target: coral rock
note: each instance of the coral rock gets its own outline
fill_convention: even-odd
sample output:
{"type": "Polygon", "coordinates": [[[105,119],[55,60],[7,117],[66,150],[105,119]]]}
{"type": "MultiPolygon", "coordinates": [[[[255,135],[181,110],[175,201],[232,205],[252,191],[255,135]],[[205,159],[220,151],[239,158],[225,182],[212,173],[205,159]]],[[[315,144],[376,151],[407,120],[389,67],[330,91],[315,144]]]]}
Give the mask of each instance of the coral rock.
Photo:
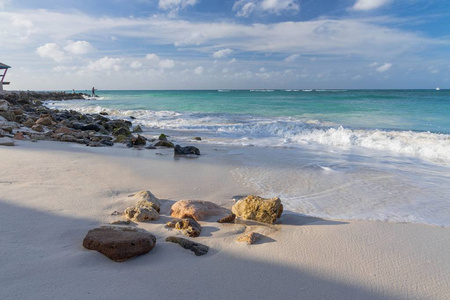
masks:
{"type": "Polygon", "coordinates": [[[166,242],[178,243],[180,246],[186,249],[193,251],[196,256],[200,256],[205,255],[209,251],[209,247],[205,245],[193,242],[187,239],[178,237],[171,236],[166,238],[166,242]]]}
{"type": "Polygon", "coordinates": [[[278,197],[270,199],[265,199],[254,195],[250,195],[244,199],[240,200],[232,206],[232,211],[235,215],[244,219],[252,220],[269,224],[273,224],[281,215],[283,208],[281,201],[278,197]]]}
{"type": "Polygon", "coordinates": [[[124,212],[125,216],[129,219],[139,222],[144,222],[149,221],[156,220],[159,218],[159,214],[157,211],[150,207],[128,207],[124,212]]]}
{"type": "Polygon", "coordinates": [[[245,242],[249,245],[256,243],[257,241],[261,239],[262,235],[258,233],[254,232],[250,232],[252,233],[242,235],[238,237],[236,241],[241,242],[245,242]]]}
{"type": "Polygon", "coordinates": [[[189,218],[184,218],[186,219],[178,220],[174,220],[170,222],[167,223],[166,226],[180,230],[185,235],[191,237],[198,237],[201,233],[201,226],[198,222],[193,219],[189,218]]]}
{"type": "Polygon", "coordinates": [[[173,204],[171,208],[170,213],[172,217],[181,219],[186,218],[191,218],[198,221],[207,217],[227,213],[227,210],[214,203],[208,201],[192,200],[181,200],[173,204]]]}

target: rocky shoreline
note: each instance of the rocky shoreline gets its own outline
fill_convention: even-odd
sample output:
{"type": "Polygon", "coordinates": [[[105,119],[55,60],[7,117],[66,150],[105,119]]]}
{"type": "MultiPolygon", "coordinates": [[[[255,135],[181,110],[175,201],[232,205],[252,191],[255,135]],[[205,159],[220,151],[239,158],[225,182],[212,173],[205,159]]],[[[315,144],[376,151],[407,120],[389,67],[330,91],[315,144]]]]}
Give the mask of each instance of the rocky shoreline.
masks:
{"type": "Polygon", "coordinates": [[[143,131],[139,125],[135,126],[128,120],[118,120],[109,118],[107,113],[91,114],[83,114],[73,110],[64,110],[50,109],[44,105],[44,101],[84,100],[86,95],[79,93],[19,91],[21,92],[0,92],[0,145],[7,146],[14,146],[14,140],[29,140],[33,141],[44,140],[79,143],[92,147],[112,146],[116,143],[121,143],[129,147],[134,147],[152,149],[156,147],[165,147],[174,148],[174,155],[184,155],[189,154],[200,155],[200,151],[193,146],[181,147],[170,142],[164,134],[154,139],[150,140],[138,134],[143,131]]]}

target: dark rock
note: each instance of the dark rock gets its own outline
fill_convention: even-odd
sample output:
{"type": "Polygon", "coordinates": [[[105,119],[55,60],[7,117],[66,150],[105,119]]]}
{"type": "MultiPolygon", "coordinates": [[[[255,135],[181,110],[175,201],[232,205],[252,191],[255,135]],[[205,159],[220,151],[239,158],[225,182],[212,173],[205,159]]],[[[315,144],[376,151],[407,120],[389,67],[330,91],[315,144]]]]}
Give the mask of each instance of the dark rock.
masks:
{"type": "Polygon", "coordinates": [[[85,131],[91,130],[96,131],[100,131],[101,129],[99,125],[95,124],[86,124],[88,125],[84,125],[79,128],[80,130],[85,131]]]}
{"type": "Polygon", "coordinates": [[[180,230],[185,235],[191,237],[197,237],[201,234],[201,230],[202,230],[201,226],[198,222],[191,218],[184,218],[186,219],[178,220],[174,220],[167,223],[166,226],[180,230]]]}
{"type": "Polygon", "coordinates": [[[129,141],[131,139],[127,136],[123,135],[118,135],[115,140],[114,142],[121,143],[125,143],[129,141]]]}
{"type": "Polygon", "coordinates": [[[202,140],[201,137],[194,137],[193,140],[201,141],[202,140]]]}
{"type": "Polygon", "coordinates": [[[166,242],[178,243],[179,245],[185,249],[187,249],[193,251],[196,256],[200,256],[205,255],[209,251],[209,247],[205,245],[193,242],[187,239],[179,237],[171,236],[166,238],[166,242]]]}
{"type": "Polygon", "coordinates": [[[142,136],[138,134],[138,136],[137,137],[133,137],[131,140],[134,146],[139,146],[146,145],[146,139],[142,136]]]}
{"type": "Polygon", "coordinates": [[[220,223],[230,223],[234,221],[236,217],[236,215],[232,213],[231,214],[218,220],[217,222],[220,223]]]}
{"type": "Polygon", "coordinates": [[[100,141],[101,144],[107,146],[113,146],[114,144],[112,141],[107,139],[104,139],[100,141]]]}
{"type": "Polygon", "coordinates": [[[128,227],[102,227],[100,228],[96,228],[89,231],[83,241],[83,245],[86,249],[98,251],[109,258],[117,262],[121,262],[139,255],[145,254],[152,250],[156,243],[156,237],[148,232],[140,231],[134,228],[128,227]]]}
{"type": "Polygon", "coordinates": [[[159,141],[153,146],[157,147],[161,147],[174,148],[174,147],[173,143],[172,143],[168,141],[161,140],[159,141]]]}
{"type": "Polygon", "coordinates": [[[150,150],[158,149],[154,146],[150,145],[144,148],[147,149],[152,149],[150,150]]]}
{"type": "Polygon", "coordinates": [[[35,125],[36,120],[32,118],[28,118],[23,124],[25,126],[30,128],[34,125],[35,125]]]}
{"type": "Polygon", "coordinates": [[[116,136],[122,135],[127,136],[131,136],[131,132],[130,132],[129,128],[121,127],[119,127],[113,130],[113,135],[116,136]]]}
{"type": "Polygon", "coordinates": [[[174,148],[174,155],[187,155],[191,154],[196,155],[200,155],[200,153],[199,149],[193,146],[190,146],[182,147],[178,145],[177,144],[174,148]]]}
{"type": "Polygon", "coordinates": [[[98,114],[102,115],[110,115],[106,112],[103,111],[98,114]]]}
{"type": "Polygon", "coordinates": [[[163,141],[168,141],[168,136],[164,134],[160,134],[160,137],[159,135],[158,140],[163,141]]]}
{"type": "Polygon", "coordinates": [[[43,132],[44,130],[43,126],[39,124],[35,124],[37,125],[34,125],[30,128],[33,130],[37,132],[43,132]]]}
{"type": "Polygon", "coordinates": [[[142,133],[143,131],[139,125],[135,128],[134,127],[133,133],[142,133]]]}

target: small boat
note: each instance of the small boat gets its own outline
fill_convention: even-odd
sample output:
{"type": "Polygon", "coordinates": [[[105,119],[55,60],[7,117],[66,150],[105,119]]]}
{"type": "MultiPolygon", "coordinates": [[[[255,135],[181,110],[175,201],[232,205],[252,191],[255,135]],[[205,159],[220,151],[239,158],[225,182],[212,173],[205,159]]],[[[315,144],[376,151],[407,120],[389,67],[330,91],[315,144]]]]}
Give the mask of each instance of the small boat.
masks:
{"type": "Polygon", "coordinates": [[[436,91],[439,91],[441,89],[438,87],[437,86],[436,91]]]}

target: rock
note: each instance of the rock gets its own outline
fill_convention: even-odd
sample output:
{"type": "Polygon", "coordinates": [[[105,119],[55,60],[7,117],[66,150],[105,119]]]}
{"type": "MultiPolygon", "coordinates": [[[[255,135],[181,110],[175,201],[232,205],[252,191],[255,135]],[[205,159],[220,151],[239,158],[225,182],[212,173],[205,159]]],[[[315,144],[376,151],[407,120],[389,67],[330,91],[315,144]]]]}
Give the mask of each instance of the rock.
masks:
{"type": "Polygon", "coordinates": [[[167,223],[166,226],[180,230],[185,235],[191,237],[198,237],[201,233],[201,226],[198,222],[193,219],[189,218],[184,218],[186,219],[178,220],[174,220],[167,223]]]}
{"type": "Polygon", "coordinates": [[[133,199],[137,200],[137,207],[144,207],[151,208],[155,209],[159,214],[160,210],[160,206],[161,206],[160,200],[149,191],[147,190],[143,190],[133,195],[133,199]]]}
{"type": "Polygon", "coordinates": [[[173,143],[172,143],[168,141],[159,141],[153,146],[158,147],[163,147],[174,148],[174,147],[173,143]]]}
{"type": "Polygon", "coordinates": [[[129,227],[102,227],[89,230],[89,231],[83,241],[83,245],[86,249],[98,251],[109,258],[117,262],[121,262],[142,254],[147,253],[153,249],[156,243],[156,237],[148,232],[142,231],[138,231],[137,229],[129,227]]]}
{"type": "Polygon", "coordinates": [[[205,255],[209,251],[209,247],[205,245],[193,242],[187,239],[178,237],[171,236],[166,238],[166,242],[178,243],[179,245],[185,249],[187,249],[193,251],[196,256],[200,256],[205,255]]]}
{"type": "Polygon", "coordinates": [[[214,203],[208,201],[192,200],[180,200],[173,204],[170,211],[170,215],[175,218],[183,219],[184,218],[191,218],[198,221],[207,217],[227,213],[227,210],[214,203]]]}
{"type": "Polygon", "coordinates": [[[32,118],[28,118],[23,124],[25,126],[30,128],[35,125],[36,120],[32,118]]]}
{"type": "Polygon", "coordinates": [[[0,139],[0,146],[14,146],[14,140],[12,138],[2,137],[0,139]]]}
{"type": "Polygon", "coordinates": [[[78,140],[75,136],[71,135],[62,135],[59,139],[60,141],[67,142],[78,142],[78,140]]]}
{"type": "Polygon", "coordinates": [[[258,233],[254,232],[250,232],[252,233],[242,235],[238,237],[236,241],[239,242],[245,242],[249,245],[256,243],[257,241],[261,239],[262,235],[258,233]]]}
{"type": "Polygon", "coordinates": [[[37,132],[43,132],[44,130],[43,126],[39,124],[35,125],[34,125],[30,128],[33,130],[37,132]]]}
{"type": "Polygon", "coordinates": [[[41,125],[48,126],[53,124],[54,123],[51,117],[49,116],[45,116],[47,117],[42,117],[37,120],[36,123],[36,124],[41,125]]]}
{"type": "Polygon", "coordinates": [[[154,209],[150,207],[129,207],[124,211],[124,215],[128,218],[134,221],[141,222],[156,220],[159,218],[159,213],[154,209]]]}
{"type": "Polygon", "coordinates": [[[174,148],[174,155],[190,155],[188,154],[200,155],[200,153],[199,149],[193,146],[190,146],[182,147],[178,145],[177,144],[174,148]]]}
{"type": "Polygon", "coordinates": [[[131,223],[131,221],[129,220],[119,220],[112,222],[109,224],[116,225],[130,225],[131,223]]]}
{"type": "Polygon", "coordinates": [[[117,136],[122,135],[126,136],[128,136],[126,137],[131,136],[131,132],[130,132],[129,128],[125,127],[119,127],[115,129],[114,129],[112,134],[117,137],[117,136]]]}
{"type": "Polygon", "coordinates": [[[218,220],[217,222],[220,223],[230,223],[234,221],[236,217],[236,215],[232,213],[231,214],[218,220]]]}
{"type": "Polygon", "coordinates": [[[14,135],[14,139],[19,140],[23,140],[24,138],[24,134],[22,132],[18,132],[14,135]]]}
{"type": "Polygon", "coordinates": [[[134,127],[133,133],[142,133],[143,131],[140,126],[139,124],[135,129],[134,127]]]}
{"type": "Polygon", "coordinates": [[[81,126],[80,127],[79,129],[83,131],[86,131],[90,130],[95,131],[100,131],[101,127],[99,125],[95,124],[89,124],[81,126]]]}
{"type": "Polygon", "coordinates": [[[102,115],[110,115],[106,112],[103,111],[98,114],[102,115]]]}
{"type": "Polygon", "coordinates": [[[0,100],[0,110],[3,111],[7,111],[9,106],[9,102],[5,100],[0,100]]]}
{"type": "Polygon", "coordinates": [[[163,141],[168,141],[168,136],[164,134],[160,134],[160,137],[159,135],[158,140],[163,141]]]}
{"type": "Polygon", "coordinates": [[[232,206],[232,211],[235,215],[244,219],[252,220],[269,224],[273,224],[282,214],[283,208],[281,201],[278,197],[270,199],[265,199],[254,195],[250,195],[245,198],[240,200],[232,206]]]}
{"type": "Polygon", "coordinates": [[[138,137],[133,137],[131,140],[134,146],[139,146],[146,145],[146,139],[140,135],[138,133],[138,137]]]}
{"type": "Polygon", "coordinates": [[[200,141],[203,139],[200,137],[194,137],[193,140],[200,141]]]}
{"type": "Polygon", "coordinates": [[[123,135],[118,135],[114,141],[114,142],[119,143],[125,143],[129,141],[131,139],[127,136],[123,135]]]}
{"type": "Polygon", "coordinates": [[[107,146],[113,146],[114,144],[115,143],[110,140],[106,139],[102,139],[100,142],[100,144],[107,146]]]}
{"type": "Polygon", "coordinates": [[[55,130],[54,132],[56,133],[71,134],[72,132],[72,130],[65,126],[61,126],[61,127],[55,130]]]}

